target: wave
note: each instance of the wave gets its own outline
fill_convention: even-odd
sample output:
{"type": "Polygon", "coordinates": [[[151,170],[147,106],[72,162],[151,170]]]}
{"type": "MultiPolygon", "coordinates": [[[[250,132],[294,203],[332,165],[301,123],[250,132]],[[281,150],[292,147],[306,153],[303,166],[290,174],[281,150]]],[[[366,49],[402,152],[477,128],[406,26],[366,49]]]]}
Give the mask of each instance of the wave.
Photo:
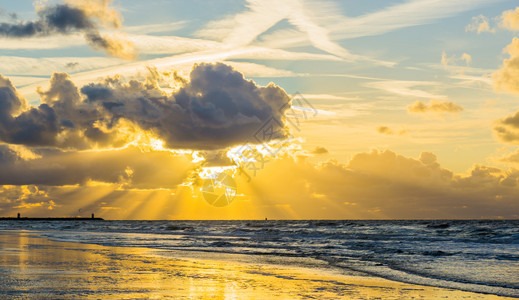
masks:
{"type": "Polygon", "coordinates": [[[273,257],[296,257],[317,259],[324,262],[323,266],[359,271],[398,281],[514,297],[519,297],[519,221],[345,221],[318,220],[314,221],[108,221],[92,222],[84,221],[68,222],[64,221],[36,222],[0,221],[0,230],[29,230],[38,236],[45,237],[58,241],[89,243],[109,246],[144,247],[167,250],[197,251],[252,255],[265,255],[273,257]]]}

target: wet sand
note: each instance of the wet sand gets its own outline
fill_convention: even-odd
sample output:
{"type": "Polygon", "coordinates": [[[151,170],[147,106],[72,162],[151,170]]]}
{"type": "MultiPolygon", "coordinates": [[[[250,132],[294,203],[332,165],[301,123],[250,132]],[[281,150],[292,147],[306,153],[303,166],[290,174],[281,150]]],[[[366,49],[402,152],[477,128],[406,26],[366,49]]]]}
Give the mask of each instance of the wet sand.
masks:
{"type": "Polygon", "coordinates": [[[0,231],[0,299],[162,299],[166,298],[183,299],[438,299],[442,298],[455,299],[513,299],[509,298],[439,288],[400,283],[373,277],[345,275],[338,272],[304,267],[262,264],[257,261],[246,262],[246,256],[235,260],[216,254],[209,254],[202,257],[190,256],[184,252],[167,252],[141,248],[110,247],[66,242],[56,242],[41,238],[35,238],[24,232],[0,231]]]}

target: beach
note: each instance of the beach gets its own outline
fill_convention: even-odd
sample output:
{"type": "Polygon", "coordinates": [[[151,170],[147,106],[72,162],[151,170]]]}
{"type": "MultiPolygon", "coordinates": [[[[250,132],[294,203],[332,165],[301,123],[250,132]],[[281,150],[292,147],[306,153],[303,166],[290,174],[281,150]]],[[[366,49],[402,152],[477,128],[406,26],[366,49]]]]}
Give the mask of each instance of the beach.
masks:
{"type": "Polygon", "coordinates": [[[351,275],[335,270],[325,270],[316,268],[263,263],[258,259],[247,260],[247,255],[232,259],[232,255],[177,252],[137,247],[111,247],[89,244],[52,241],[48,239],[33,237],[33,233],[20,231],[0,231],[0,299],[161,299],[165,298],[186,299],[386,299],[508,299],[512,298],[402,283],[369,276],[351,275]]]}

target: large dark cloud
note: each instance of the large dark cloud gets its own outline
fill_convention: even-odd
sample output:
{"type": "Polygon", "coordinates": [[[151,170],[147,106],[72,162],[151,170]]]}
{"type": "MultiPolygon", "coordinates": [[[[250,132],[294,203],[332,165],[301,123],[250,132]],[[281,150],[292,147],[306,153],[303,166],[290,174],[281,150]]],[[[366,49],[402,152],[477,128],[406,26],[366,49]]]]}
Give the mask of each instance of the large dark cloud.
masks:
{"type": "Polygon", "coordinates": [[[37,12],[39,18],[34,21],[22,22],[14,24],[4,23],[0,23],[0,35],[8,37],[26,37],[50,35],[56,33],[66,34],[75,31],[90,30],[94,30],[96,26],[83,10],[63,4],[53,6],[45,7],[37,12]]]}
{"type": "Polygon", "coordinates": [[[43,102],[38,108],[32,107],[19,114],[16,113],[24,106],[25,100],[19,96],[11,82],[0,74],[0,139],[5,142],[9,143],[31,145],[53,145],[60,128],[58,122],[58,118],[53,108],[43,102]]]}
{"type": "Polygon", "coordinates": [[[99,27],[106,25],[116,28],[120,26],[120,21],[117,15],[108,5],[111,1],[107,1],[86,0],[84,1],[70,1],[70,3],[42,7],[37,10],[38,20],[13,23],[0,23],[0,36],[11,38],[26,38],[38,36],[47,36],[55,34],[69,34],[77,32],[83,32],[86,40],[93,48],[105,50],[107,54],[127,59],[131,59],[135,57],[135,50],[133,46],[130,42],[103,35],[99,33],[99,27]]]}
{"type": "Polygon", "coordinates": [[[120,146],[129,141],[132,137],[121,133],[121,128],[131,127],[146,130],[164,141],[167,147],[177,149],[219,149],[248,142],[267,142],[272,139],[284,138],[287,134],[284,112],[290,106],[290,98],[283,89],[271,83],[265,87],[258,86],[253,81],[245,79],[241,73],[224,64],[204,64],[195,65],[190,75],[190,80],[175,92],[169,95],[160,90],[156,84],[134,80],[124,84],[119,78],[108,78],[104,82],[88,84],[79,91],[66,73],[57,73],[52,76],[48,91],[39,90],[42,102],[39,107],[31,107],[18,114],[24,102],[10,82],[5,77],[0,77],[0,109],[0,140],[8,143],[35,146],[49,146],[78,149],[120,146]],[[262,128],[275,133],[259,140],[255,139],[255,134],[262,128]]]}
{"type": "MultiPolygon", "coordinates": [[[[258,86],[252,81],[245,79],[241,73],[224,64],[201,64],[194,67],[190,76],[190,82],[170,96],[157,96],[156,91],[148,89],[143,84],[133,81],[126,86],[117,81],[103,84],[91,84],[80,89],[87,97],[86,102],[100,105],[110,114],[113,120],[123,118],[133,121],[143,129],[152,131],[165,140],[168,147],[175,148],[213,149],[222,148],[249,141],[254,141],[254,135],[263,123],[273,119],[274,131],[284,132],[284,107],[288,107],[290,99],[283,89],[272,84],[265,87],[258,86]]],[[[283,137],[283,132],[277,137],[283,137]]]]}

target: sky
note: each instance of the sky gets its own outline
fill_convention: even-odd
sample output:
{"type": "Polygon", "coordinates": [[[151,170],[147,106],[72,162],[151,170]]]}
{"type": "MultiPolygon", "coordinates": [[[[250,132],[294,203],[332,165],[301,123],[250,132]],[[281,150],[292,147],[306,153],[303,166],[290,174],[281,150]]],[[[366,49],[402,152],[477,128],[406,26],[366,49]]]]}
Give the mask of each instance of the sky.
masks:
{"type": "Polygon", "coordinates": [[[90,216],[91,212],[106,219],[519,219],[519,8],[516,1],[448,0],[365,1],[261,0],[195,1],[135,0],[42,0],[38,1],[0,1],[0,216],[90,216]]]}

